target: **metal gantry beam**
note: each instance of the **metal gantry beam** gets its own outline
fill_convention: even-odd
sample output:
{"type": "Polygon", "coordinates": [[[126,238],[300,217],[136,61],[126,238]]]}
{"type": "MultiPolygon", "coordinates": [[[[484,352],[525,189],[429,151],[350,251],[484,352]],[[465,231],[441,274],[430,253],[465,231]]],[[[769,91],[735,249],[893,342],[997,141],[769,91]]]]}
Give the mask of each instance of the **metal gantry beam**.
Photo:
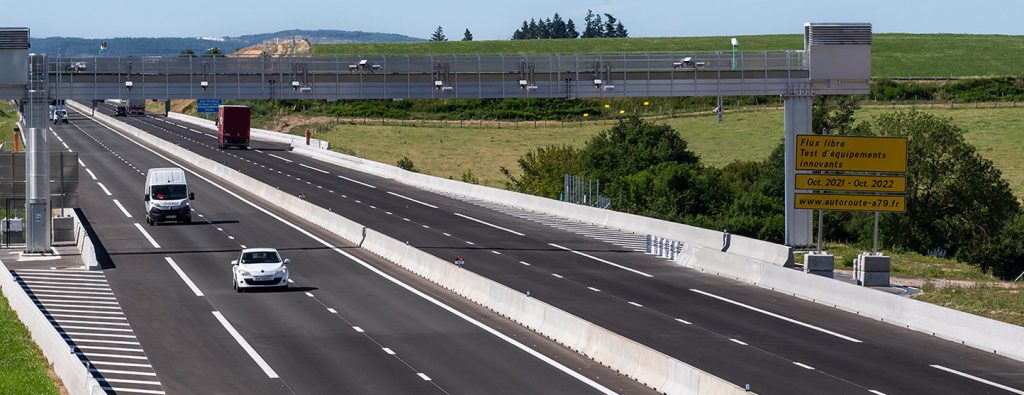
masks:
{"type": "MultiPolygon", "coordinates": [[[[30,148],[46,149],[46,133],[36,133],[39,112],[44,113],[46,99],[98,100],[109,99],[310,99],[315,100],[370,99],[525,98],[582,98],[698,96],[781,96],[785,99],[786,174],[786,245],[810,246],[810,213],[793,209],[790,199],[795,189],[791,152],[795,134],[811,132],[811,110],[814,95],[868,94],[871,62],[871,25],[866,23],[844,24],[808,24],[804,26],[804,49],[780,51],[726,52],[685,51],[650,53],[586,54],[396,56],[274,57],[56,57],[34,56],[31,68],[27,62],[28,28],[0,29],[0,98],[24,101],[31,135],[30,148]],[[28,82],[25,69],[32,69],[33,80],[28,82]]],[[[46,181],[48,155],[31,155],[29,168],[44,174],[29,175],[46,181]]],[[[32,246],[49,246],[48,233],[30,234],[32,246]]],[[[35,197],[48,196],[47,186],[36,186],[35,197]]],[[[27,204],[31,210],[42,210],[41,201],[27,204]]]]}

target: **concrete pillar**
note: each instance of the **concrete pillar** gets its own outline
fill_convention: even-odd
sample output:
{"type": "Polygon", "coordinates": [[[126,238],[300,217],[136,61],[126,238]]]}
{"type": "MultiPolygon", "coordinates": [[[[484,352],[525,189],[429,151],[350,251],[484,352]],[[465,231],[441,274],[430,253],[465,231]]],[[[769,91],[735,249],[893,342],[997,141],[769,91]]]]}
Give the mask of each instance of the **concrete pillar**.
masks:
{"type": "Polygon", "coordinates": [[[800,247],[812,245],[812,210],[794,210],[796,152],[796,134],[808,134],[812,132],[812,113],[813,97],[809,84],[794,84],[790,89],[790,93],[784,96],[785,152],[785,244],[789,246],[800,247]]]}

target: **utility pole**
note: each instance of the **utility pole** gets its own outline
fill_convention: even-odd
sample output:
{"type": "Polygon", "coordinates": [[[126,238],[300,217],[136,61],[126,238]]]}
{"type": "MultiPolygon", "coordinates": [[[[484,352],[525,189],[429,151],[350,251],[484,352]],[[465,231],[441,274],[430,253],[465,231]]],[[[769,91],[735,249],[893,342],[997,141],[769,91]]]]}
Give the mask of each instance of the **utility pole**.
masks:
{"type": "Polygon", "coordinates": [[[47,115],[49,98],[48,91],[47,59],[45,55],[29,54],[29,83],[24,102],[24,109],[27,134],[26,177],[26,216],[25,221],[26,253],[48,253],[51,248],[50,225],[51,218],[50,201],[48,133],[48,119],[47,115]]]}

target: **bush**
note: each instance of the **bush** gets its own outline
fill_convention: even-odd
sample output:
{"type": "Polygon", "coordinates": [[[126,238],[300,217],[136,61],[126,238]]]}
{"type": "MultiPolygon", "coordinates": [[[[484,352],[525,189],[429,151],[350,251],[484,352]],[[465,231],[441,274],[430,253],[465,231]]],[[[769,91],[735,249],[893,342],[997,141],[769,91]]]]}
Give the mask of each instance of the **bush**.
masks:
{"type": "Polygon", "coordinates": [[[415,167],[413,162],[408,157],[404,156],[398,160],[396,165],[400,168],[407,171],[415,172],[419,172],[415,167]]]}

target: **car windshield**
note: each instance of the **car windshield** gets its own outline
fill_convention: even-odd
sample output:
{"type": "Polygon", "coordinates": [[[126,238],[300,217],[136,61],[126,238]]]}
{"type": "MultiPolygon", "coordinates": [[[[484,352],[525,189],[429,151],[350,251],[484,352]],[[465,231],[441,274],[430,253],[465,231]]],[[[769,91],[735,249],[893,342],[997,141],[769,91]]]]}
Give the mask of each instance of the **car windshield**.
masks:
{"type": "Polygon", "coordinates": [[[245,264],[277,263],[281,261],[277,253],[273,251],[260,251],[256,252],[249,252],[243,253],[241,258],[240,263],[245,264]]]}
{"type": "Polygon", "coordinates": [[[151,195],[154,200],[177,200],[184,199],[187,193],[187,189],[185,185],[154,185],[151,189],[151,195]]]}

